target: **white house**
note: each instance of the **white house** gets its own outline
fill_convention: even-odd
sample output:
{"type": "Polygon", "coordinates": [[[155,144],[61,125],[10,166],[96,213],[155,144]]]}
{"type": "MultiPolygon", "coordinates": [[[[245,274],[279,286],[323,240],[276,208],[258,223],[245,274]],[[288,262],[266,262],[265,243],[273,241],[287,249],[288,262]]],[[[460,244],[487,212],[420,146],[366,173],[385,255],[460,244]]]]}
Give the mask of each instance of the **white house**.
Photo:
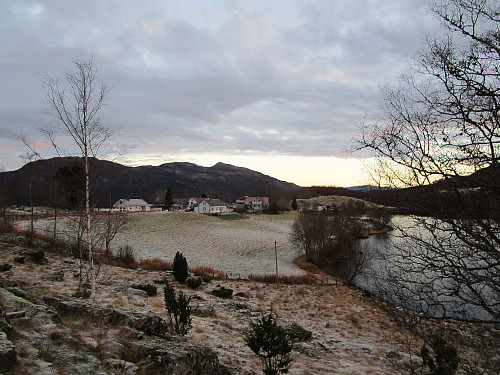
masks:
{"type": "Polygon", "coordinates": [[[119,210],[119,212],[139,212],[143,211],[150,212],[152,205],[148,203],[142,199],[119,199],[113,206],[113,208],[119,210]]]}
{"type": "Polygon", "coordinates": [[[235,210],[239,211],[250,210],[257,211],[261,211],[269,208],[269,197],[256,197],[244,196],[238,199],[237,199],[234,205],[235,210]]]}
{"type": "Polygon", "coordinates": [[[192,210],[204,200],[208,198],[199,198],[191,197],[193,198],[189,198],[188,203],[187,201],[186,209],[191,210],[192,210]]]}
{"type": "Polygon", "coordinates": [[[199,213],[213,215],[219,215],[223,213],[227,212],[227,207],[225,203],[218,199],[210,199],[206,198],[201,201],[198,205],[194,207],[194,212],[199,213]]]}

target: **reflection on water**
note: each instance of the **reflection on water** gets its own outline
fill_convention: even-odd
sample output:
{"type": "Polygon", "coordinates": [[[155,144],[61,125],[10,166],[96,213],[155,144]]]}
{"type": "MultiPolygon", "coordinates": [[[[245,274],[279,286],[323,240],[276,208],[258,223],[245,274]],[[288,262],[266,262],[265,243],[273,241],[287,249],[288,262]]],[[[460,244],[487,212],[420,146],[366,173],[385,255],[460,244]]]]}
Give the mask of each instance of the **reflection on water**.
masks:
{"type": "Polygon", "coordinates": [[[492,316],[481,308],[468,304],[460,304],[456,297],[445,296],[444,293],[440,293],[439,286],[449,288],[453,281],[445,280],[435,273],[421,273],[409,272],[404,274],[405,269],[414,271],[413,264],[420,259],[413,259],[409,249],[413,246],[406,237],[402,235],[401,227],[405,233],[432,240],[430,233],[421,227],[417,227],[413,218],[406,216],[397,216],[391,221],[395,229],[389,233],[373,235],[368,238],[355,241],[355,250],[366,249],[374,254],[368,271],[361,275],[357,276],[354,282],[356,286],[366,290],[383,294],[397,303],[399,297],[392,293],[394,286],[388,282],[389,274],[393,277],[393,269],[396,268],[405,281],[407,293],[406,307],[411,306],[416,310],[423,310],[434,316],[476,320],[493,320],[492,316]],[[427,287],[427,292],[420,294],[433,297],[429,300],[419,297],[418,293],[412,294],[407,292],[415,290],[421,290],[427,287]],[[400,256],[406,251],[407,259],[400,256]],[[427,283],[427,277],[433,281],[427,283]],[[388,295],[387,291],[392,291],[388,295]]]}

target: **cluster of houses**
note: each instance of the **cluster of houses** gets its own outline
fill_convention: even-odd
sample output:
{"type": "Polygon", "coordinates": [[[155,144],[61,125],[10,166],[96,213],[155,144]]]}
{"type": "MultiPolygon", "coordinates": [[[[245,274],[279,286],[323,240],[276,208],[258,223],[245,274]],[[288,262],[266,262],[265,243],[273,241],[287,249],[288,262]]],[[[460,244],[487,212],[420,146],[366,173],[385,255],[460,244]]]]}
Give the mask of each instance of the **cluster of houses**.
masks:
{"type": "MultiPolygon", "coordinates": [[[[227,204],[219,199],[199,198],[174,199],[174,205],[168,209],[180,211],[193,211],[197,213],[212,215],[219,215],[223,213],[235,211],[236,212],[260,212],[269,208],[269,197],[257,197],[243,196],[235,201],[233,204],[227,204]]],[[[152,205],[148,203],[143,199],[119,199],[113,206],[113,211],[118,212],[141,212],[160,211],[166,209],[166,207],[152,205]]]]}

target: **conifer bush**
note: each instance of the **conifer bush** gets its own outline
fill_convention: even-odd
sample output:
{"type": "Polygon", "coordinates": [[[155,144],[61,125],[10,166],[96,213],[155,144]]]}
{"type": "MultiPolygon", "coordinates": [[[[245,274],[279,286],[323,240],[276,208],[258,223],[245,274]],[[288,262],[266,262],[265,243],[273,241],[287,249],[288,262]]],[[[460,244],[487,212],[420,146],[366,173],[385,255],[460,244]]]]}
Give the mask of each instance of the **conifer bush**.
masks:
{"type": "Polygon", "coordinates": [[[187,334],[191,327],[191,309],[189,305],[190,299],[181,291],[176,295],[174,288],[167,283],[164,288],[164,299],[169,318],[169,323],[171,328],[174,333],[183,335],[187,334]]]}
{"type": "Polygon", "coordinates": [[[202,282],[202,280],[199,276],[198,278],[188,278],[186,282],[188,287],[192,289],[196,289],[201,286],[202,282]]]}
{"type": "Polygon", "coordinates": [[[188,267],[186,258],[181,254],[182,253],[177,252],[174,258],[173,265],[173,273],[175,280],[181,283],[185,282],[188,276],[188,267]]]}
{"type": "Polygon", "coordinates": [[[263,371],[265,375],[278,375],[283,373],[287,373],[291,360],[290,353],[292,349],[292,345],[288,337],[285,329],[277,324],[276,320],[272,313],[269,313],[268,317],[262,316],[258,322],[250,324],[251,334],[246,338],[246,343],[253,352],[261,359],[263,366],[263,371]]]}

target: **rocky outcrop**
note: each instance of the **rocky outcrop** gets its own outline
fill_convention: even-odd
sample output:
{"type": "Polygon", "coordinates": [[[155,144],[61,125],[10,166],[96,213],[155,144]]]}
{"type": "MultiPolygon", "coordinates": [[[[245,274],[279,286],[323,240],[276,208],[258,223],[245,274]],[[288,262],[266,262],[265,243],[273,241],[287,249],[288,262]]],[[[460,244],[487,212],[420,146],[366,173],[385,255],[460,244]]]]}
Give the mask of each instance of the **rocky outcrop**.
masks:
{"type": "Polygon", "coordinates": [[[192,313],[194,316],[203,317],[211,317],[215,315],[215,310],[213,305],[205,302],[200,302],[192,309],[192,313]]]}
{"type": "Polygon", "coordinates": [[[80,317],[85,316],[94,321],[99,321],[111,325],[126,326],[143,333],[134,336],[139,340],[129,340],[122,342],[112,341],[104,343],[101,349],[106,356],[112,358],[115,365],[123,364],[128,366],[125,373],[134,373],[138,367],[129,362],[141,364],[140,367],[148,368],[148,373],[170,375],[230,375],[231,371],[220,363],[216,354],[209,348],[190,344],[182,337],[171,337],[168,324],[159,316],[149,311],[142,309],[134,309],[120,310],[101,306],[88,300],[71,298],[59,298],[45,295],[42,299],[45,304],[56,310],[61,316],[73,314],[80,317]],[[128,362],[123,362],[124,358],[128,362]]]}
{"type": "Polygon", "coordinates": [[[127,289],[127,293],[130,295],[137,296],[143,298],[148,298],[148,295],[146,291],[139,289],[130,287],[128,288],[127,289]]]}
{"type": "Polygon", "coordinates": [[[86,316],[96,322],[103,322],[107,324],[125,326],[136,329],[150,335],[161,337],[169,337],[170,330],[168,324],[159,316],[147,310],[138,308],[125,310],[111,308],[100,305],[89,300],[82,299],[60,298],[49,296],[45,296],[41,299],[45,304],[52,307],[62,315],[71,315],[86,316]]]}
{"type": "Polygon", "coordinates": [[[129,354],[133,354],[134,362],[141,360],[148,363],[148,368],[154,368],[159,374],[170,375],[231,375],[231,372],[224,366],[220,364],[217,356],[211,349],[190,344],[183,341],[172,341],[166,341],[159,343],[131,342],[126,344],[129,354]]]}

